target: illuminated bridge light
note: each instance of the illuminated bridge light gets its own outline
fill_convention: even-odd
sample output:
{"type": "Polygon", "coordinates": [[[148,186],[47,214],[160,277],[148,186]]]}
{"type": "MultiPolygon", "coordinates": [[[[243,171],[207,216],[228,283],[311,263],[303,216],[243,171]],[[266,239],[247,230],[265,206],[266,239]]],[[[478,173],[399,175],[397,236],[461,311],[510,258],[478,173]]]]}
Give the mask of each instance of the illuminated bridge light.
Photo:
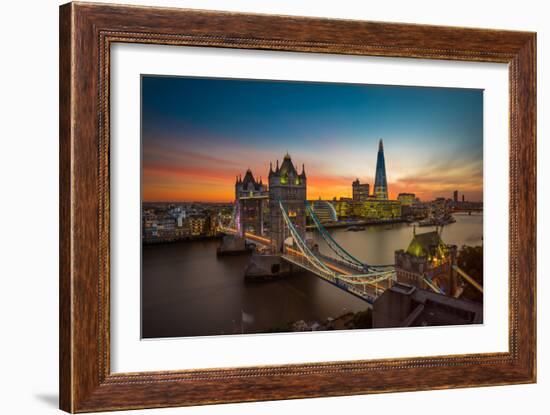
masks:
{"type": "Polygon", "coordinates": [[[250,233],[246,232],[248,233],[245,233],[245,236],[251,239],[254,239],[265,242],[269,244],[271,243],[271,239],[270,239],[260,236],[250,233]]]}
{"type": "MultiPolygon", "coordinates": [[[[327,267],[342,274],[343,275],[353,275],[348,271],[344,270],[340,268],[325,261],[322,261],[327,267]]],[[[291,253],[299,256],[304,257],[304,254],[297,250],[290,248],[287,247],[286,250],[291,253]]]]}
{"type": "MultiPolygon", "coordinates": [[[[279,233],[274,232],[273,225],[270,229],[274,239],[257,234],[250,228],[246,231],[242,232],[240,228],[235,229],[235,224],[240,224],[242,211],[234,212],[232,223],[227,226],[220,223],[219,228],[224,233],[243,237],[249,241],[255,242],[273,248],[278,254],[279,234],[291,236],[294,246],[290,248],[284,238],[282,259],[302,268],[350,293],[357,295],[371,304],[377,296],[387,288],[391,287],[392,283],[395,278],[395,270],[394,266],[378,267],[369,267],[346,251],[336,242],[326,230],[305,198],[302,202],[305,209],[291,205],[286,209],[281,199],[275,199],[278,203],[278,210],[276,203],[271,207],[279,211],[283,219],[282,224],[277,229],[279,233]],[[313,219],[316,226],[331,250],[337,257],[321,254],[310,248],[300,232],[306,226],[297,227],[296,218],[304,219],[307,211],[313,219]],[[389,287],[381,286],[381,281],[389,287]]],[[[258,196],[248,193],[239,195],[239,200],[250,199],[270,199],[264,194],[258,196]]],[[[283,174],[276,177],[279,183],[295,183],[295,178],[290,179],[287,175],[283,174]]],[[[305,173],[302,173],[303,179],[299,178],[297,182],[304,183],[305,188],[305,173]]],[[[331,209],[336,213],[334,206],[326,202],[331,209]]],[[[276,173],[271,170],[270,175],[275,177],[276,173]]],[[[291,164],[289,156],[287,164],[291,164]]],[[[259,249],[260,254],[264,251],[259,249]]]]}

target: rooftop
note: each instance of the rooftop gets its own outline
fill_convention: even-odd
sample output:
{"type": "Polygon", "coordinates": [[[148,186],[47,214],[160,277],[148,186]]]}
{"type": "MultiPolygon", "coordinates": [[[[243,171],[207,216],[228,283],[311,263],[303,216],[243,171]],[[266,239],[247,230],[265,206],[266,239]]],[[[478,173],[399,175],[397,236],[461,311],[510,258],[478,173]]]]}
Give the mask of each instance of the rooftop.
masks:
{"type": "Polygon", "coordinates": [[[375,302],[373,312],[375,327],[396,327],[429,326],[472,324],[481,324],[483,320],[483,305],[469,300],[445,296],[428,290],[420,289],[404,283],[398,283],[384,292],[375,302]]]}
{"type": "Polygon", "coordinates": [[[439,250],[445,247],[445,245],[437,231],[428,232],[419,234],[415,233],[412,240],[409,245],[406,252],[411,255],[419,257],[424,256],[428,256],[433,254],[435,250],[439,250]]]}
{"type": "Polygon", "coordinates": [[[302,172],[303,173],[299,174],[291,159],[291,157],[287,152],[284,157],[283,161],[280,167],[277,159],[277,162],[275,171],[273,171],[272,164],[270,164],[270,169],[269,176],[297,177],[301,177],[302,179],[306,178],[304,165],[302,165],[302,172]]]}

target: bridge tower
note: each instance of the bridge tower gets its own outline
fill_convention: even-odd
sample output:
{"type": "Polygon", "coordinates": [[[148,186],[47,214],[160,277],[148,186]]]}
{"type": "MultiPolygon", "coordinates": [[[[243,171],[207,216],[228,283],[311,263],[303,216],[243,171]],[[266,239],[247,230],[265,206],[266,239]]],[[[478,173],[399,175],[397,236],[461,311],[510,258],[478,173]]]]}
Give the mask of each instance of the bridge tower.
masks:
{"type": "Polygon", "coordinates": [[[301,237],[305,240],[306,226],[306,196],[307,180],[304,167],[302,164],[302,172],[299,174],[293,163],[289,154],[287,152],[280,167],[278,160],[274,171],[270,162],[269,183],[269,202],[270,236],[274,252],[282,252],[284,240],[289,236],[285,231],[284,219],[283,219],[279,204],[281,202],[289,217],[299,233],[301,237]]]}
{"type": "Polygon", "coordinates": [[[424,289],[430,289],[432,285],[447,296],[454,296],[460,289],[460,282],[454,267],[457,263],[457,247],[454,245],[448,245],[443,242],[438,231],[434,231],[425,233],[418,234],[414,231],[413,237],[406,251],[402,250],[395,251],[395,267],[398,282],[415,286],[424,289]]]}
{"type": "Polygon", "coordinates": [[[238,235],[242,237],[246,231],[257,235],[263,235],[264,221],[264,213],[267,202],[268,192],[261,179],[255,179],[250,169],[248,169],[243,179],[239,175],[236,179],[235,188],[235,207],[236,211],[235,220],[235,224],[237,229],[238,235]]]}

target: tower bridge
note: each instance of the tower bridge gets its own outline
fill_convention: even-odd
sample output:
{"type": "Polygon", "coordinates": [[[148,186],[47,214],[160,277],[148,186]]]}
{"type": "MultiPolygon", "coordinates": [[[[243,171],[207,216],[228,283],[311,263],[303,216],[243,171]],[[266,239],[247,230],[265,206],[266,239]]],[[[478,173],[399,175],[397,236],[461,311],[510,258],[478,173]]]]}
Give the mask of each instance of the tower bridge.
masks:
{"type": "MultiPolygon", "coordinates": [[[[432,290],[438,293],[456,296],[460,295],[457,273],[470,283],[471,279],[456,266],[456,254],[443,256],[439,255],[442,242],[432,234],[431,239],[437,240],[440,250],[433,251],[430,240],[425,243],[422,257],[413,258],[416,251],[410,247],[411,259],[402,251],[396,251],[397,266],[368,264],[356,257],[339,244],[325,228],[306,198],[307,178],[304,165],[299,173],[287,152],[280,166],[277,159],[275,167],[270,163],[267,189],[261,179],[255,179],[249,168],[243,179],[237,176],[235,187],[235,206],[230,224],[218,223],[220,231],[242,242],[241,249],[245,249],[245,243],[253,243],[257,248],[251,258],[249,266],[254,277],[268,278],[280,276],[290,272],[293,266],[306,270],[341,289],[361,298],[371,305],[384,291],[403,279],[414,282],[418,287],[432,290]],[[328,248],[328,253],[321,253],[314,243],[306,238],[306,219],[308,215],[328,248]],[[410,267],[420,261],[426,262],[419,271],[410,267]],[[440,272],[444,268],[449,277],[440,272]]],[[[387,186],[382,141],[379,142],[375,187],[376,198],[387,198],[387,186]]],[[[420,236],[415,234],[412,245],[417,244],[420,236]]],[[[421,242],[428,238],[426,233],[421,242]]],[[[478,291],[483,288],[474,286],[478,291]]]]}
{"type": "MultiPolygon", "coordinates": [[[[306,201],[307,176],[303,164],[300,174],[287,152],[280,166],[278,159],[274,168],[271,162],[268,177],[268,190],[260,180],[256,180],[249,168],[243,178],[237,176],[235,188],[235,205],[233,217],[229,225],[219,224],[220,231],[260,246],[265,254],[266,263],[278,274],[284,268],[280,262],[272,266],[277,259],[282,262],[308,271],[330,283],[365,300],[370,304],[386,289],[392,286],[396,275],[393,266],[374,266],[364,263],[341,246],[323,226],[310,204],[306,201]],[[329,248],[331,254],[322,254],[310,241],[306,240],[306,215],[311,217],[317,230],[329,248]],[[267,215],[268,223],[263,222],[267,215]]],[[[255,253],[256,261],[261,260],[263,255],[255,253]]]]}

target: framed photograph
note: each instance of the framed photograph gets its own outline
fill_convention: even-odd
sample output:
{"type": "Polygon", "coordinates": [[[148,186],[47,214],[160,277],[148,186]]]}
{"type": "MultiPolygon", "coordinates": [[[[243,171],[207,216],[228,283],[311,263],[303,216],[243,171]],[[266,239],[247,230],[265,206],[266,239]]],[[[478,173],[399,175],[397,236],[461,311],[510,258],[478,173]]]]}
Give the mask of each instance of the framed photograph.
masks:
{"type": "Polygon", "coordinates": [[[536,34],[523,32],[96,4],[70,3],[60,7],[60,407],[68,413],[527,383],[536,382],[536,107],[536,34]]]}

